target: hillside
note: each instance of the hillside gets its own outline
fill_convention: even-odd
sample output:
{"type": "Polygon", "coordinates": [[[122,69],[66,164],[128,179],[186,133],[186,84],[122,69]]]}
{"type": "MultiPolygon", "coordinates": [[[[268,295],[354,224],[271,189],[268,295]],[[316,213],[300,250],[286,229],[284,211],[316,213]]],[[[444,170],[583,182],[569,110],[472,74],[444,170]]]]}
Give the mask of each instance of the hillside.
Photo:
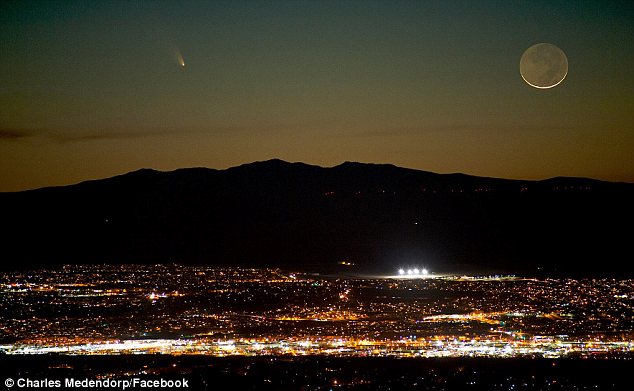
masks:
{"type": "Polygon", "coordinates": [[[455,271],[466,268],[480,268],[514,272],[556,271],[566,273],[632,273],[632,223],[634,219],[634,184],[604,182],[580,178],[557,178],[541,181],[521,181],[478,177],[459,174],[438,174],[386,165],[346,163],[330,168],[273,160],[221,170],[194,168],[163,172],[145,169],[110,178],[67,186],[0,194],[3,235],[1,254],[3,269],[48,267],[64,263],[152,263],[175,262],[187,264],[280,266],[297,268],[335,265],[344,259],[356,263],[359,269],[392,271],[402,265],[426,265],[437,270],[455,271]]]}

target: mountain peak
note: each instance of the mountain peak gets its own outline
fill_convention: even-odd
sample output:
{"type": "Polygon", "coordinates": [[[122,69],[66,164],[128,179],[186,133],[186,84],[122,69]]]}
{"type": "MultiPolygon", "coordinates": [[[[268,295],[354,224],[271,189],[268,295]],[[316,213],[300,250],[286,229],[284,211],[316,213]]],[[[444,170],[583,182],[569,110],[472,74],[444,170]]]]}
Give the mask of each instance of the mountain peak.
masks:
{"type": "Polygon", "coordinates": [[[624,254],[630,254],[628,231],[621,228],[634,220],[634,185],[576,179],[556,178],[546,181],[518,181],[453,174],[437,174],[390,165],[348,162],[329,168],[271,159],[222,170],[190,168],[167,172],[145,169],[107,179],[91,181],[76,185],[13,193],[0,193],[0,213],[7,228],[0,255],[10,265],[33,265],[37,262],[167,262],[298,267],[307,263],[330,265],[345,259],[354,259],[358,265],[384,265],[392,270],[397,265],[421,260],[438,266],[465,263],[502,268],[549,263],[572,270],[579,263],[592,268],[599,258],[603,267],[615,267],[624,254]]]}

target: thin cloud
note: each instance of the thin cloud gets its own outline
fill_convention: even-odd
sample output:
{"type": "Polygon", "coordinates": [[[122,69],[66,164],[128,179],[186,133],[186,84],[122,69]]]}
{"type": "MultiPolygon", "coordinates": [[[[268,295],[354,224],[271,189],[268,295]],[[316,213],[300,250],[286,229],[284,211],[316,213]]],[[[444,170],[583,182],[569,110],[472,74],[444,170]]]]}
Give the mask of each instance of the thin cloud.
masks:
{"type": "Polygon", "coordinates": [[[12,129],[0,128],[0,140],[15,140],[28,138],[33,136],[33,132],[29,130],[21,129],[12,129]]]}
{"type": "Polygon", "coordinates": [[[126,132],[120,131],[86,132],[82,133],[78,132],[66,132],[57,130],[45,129],[20,129],[0,128],[0,140],[22,140],[34,138],[47,139],[57,142],[63,143],[70,142],[77,142],[97,140],[110,140],[136,138],[163,135],[171,132],[167,130],[153,131],[126,132]]]}
{"type": "Polygon", "coordinates": [[[533,125],[485,124],[477,124],[472,124],[438,125],[439,126],[430,125],[395,127],[391,128],[373,129],[351,132],[346,135],[349,137],[369,137],[404,136],[413,136],[430,134],[442,132],[447,133],[484,132],[496,131],[504,133],[513,132],[520,132],[567,131],[575,128],[567,125],[533,125]]]}
{"type": "Polygon", "coordinates": [[[188,134],[203,134],[216,135],[226,133],[243,131],[245,128],[235,127],[222,127],[210,127],[190,129],[163,128],[159,129],[146,129],[131,131],[123,130],[85,131],[45,129],[18,129],[0,128],[0,141],[5,140],[23,141],[29,139],[38,139],[47,140],[58,143],[76,143],[96,141],[121,140],[144,138],[170,136],[176,136],[188,134]]]}
{"type": "Polygon", "coordinates": [[[52,132],[46,135],[47,138],[60,143],[85,142],[93,141],[112,140],[133,139],[173,134],[173,131],[165,130],[161,131],[125,132],[118,131],[112,132],[79,133],[60,133],[52,132]]]}

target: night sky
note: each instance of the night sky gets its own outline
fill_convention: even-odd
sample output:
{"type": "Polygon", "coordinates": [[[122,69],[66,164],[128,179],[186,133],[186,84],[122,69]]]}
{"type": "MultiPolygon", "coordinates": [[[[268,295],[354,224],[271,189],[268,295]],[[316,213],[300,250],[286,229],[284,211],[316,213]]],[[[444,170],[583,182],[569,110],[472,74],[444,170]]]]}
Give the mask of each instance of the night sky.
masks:
{"type": "Polygon", "coordinates": [[[557,176],[576,176],[634,182],[634,1],[311,1],[99,2],[7,1],[0,2],[0,192],[67,184],[115,175],[142,168],[165,170],[197,166],[220,168],[274,158],[332,167],[345,161],[385,163],[443,173],[454,172],[506,178],[541,179],[557,176]],[[519,59],[527,48],[539,42],[553,43],[566,53],[570,67],[566,79],[554,89],[540,90],[526,85],[519,72],[519,59]]]}

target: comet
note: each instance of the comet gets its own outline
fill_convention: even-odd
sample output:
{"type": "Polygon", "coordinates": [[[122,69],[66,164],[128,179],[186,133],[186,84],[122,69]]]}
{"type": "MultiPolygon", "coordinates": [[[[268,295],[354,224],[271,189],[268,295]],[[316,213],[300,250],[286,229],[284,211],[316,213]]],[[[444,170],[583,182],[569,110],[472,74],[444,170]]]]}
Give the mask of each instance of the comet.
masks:
{"type": "Polygon", "coordinates": [[[185,61],[178,44],[174,39],[168,38],[166,42],[167,53],[169,54],[170,59],[175,60],[179,67],[184,68],[186,65],[185,61]]]}
{"type": "Polygon", "coordinates": [[[180,51],[181,50],[176,49],[177,61],[179,65],[179,66],[184,67],[186,66],[184,59],[180,51]]]}

